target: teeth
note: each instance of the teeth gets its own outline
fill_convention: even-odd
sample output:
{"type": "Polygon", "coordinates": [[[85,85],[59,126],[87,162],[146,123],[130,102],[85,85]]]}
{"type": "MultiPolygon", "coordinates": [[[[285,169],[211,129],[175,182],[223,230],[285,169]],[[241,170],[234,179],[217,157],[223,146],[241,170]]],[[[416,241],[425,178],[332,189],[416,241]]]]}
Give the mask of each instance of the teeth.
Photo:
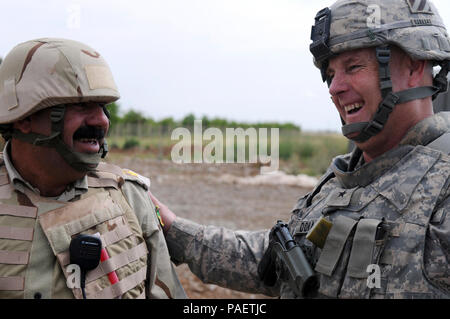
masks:
{"type": "Polygon", "coordinates": [[[356,103],[352,104],[344,106],[345,111],[348,112],[352,111],[353,110],[362,108],[363,104],[364,103],[356,103]]]}
{"type": "Polygon", "coordinates": [[[79,141],[83,143],[87,143],[96,144],[97,142],[97,140],[95,139],[81,138],[83,139],[79,139],[79,141]]]}

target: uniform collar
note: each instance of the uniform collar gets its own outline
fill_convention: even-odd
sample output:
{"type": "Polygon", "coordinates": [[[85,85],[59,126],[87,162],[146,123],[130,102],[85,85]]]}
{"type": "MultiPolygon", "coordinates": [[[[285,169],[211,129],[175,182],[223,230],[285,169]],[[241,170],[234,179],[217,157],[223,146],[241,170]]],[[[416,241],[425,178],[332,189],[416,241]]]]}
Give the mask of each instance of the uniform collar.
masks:
{"type": "MultiPolygon", "coordinates": [[[[15,189],[23,193],[26,187],[35,193],[40,196],[40,191],[25,180],[15,168],[13,165],[9,155],[10,149],[10,140],[5,145],[3,152],[3,160],[9,177],[15,189]]],[[[86,193],[88,189],[87,177],[85,175],[84,177],[67,186],[66,190],[58,196],[54,197],[47,197],[47,198],[56,200],[61,201],[69,201],[82,194],[86,193]]]]}
{"type": "Polygon", "coordinates": [[[369,163],[364,163],[362,156],[356,150],[351,154],[336,157],[332,163],[331,168],[344,188],[364,187],[373,182],[378,177],[384,174],[390,169],[406,155],[419,145],[426,145],[450,130],[450,112],[441,112],[425,119],[413,126],[405,135],[397,147],[394,148],[374,159],[369,163]],[[359,162],[353,170],[348,169],[350,161],[359,162]]]}
{"type": "Polygon", "coordinates": [[[443,134],[450,130],[450,112],[441,112],[434,115],[423,120],[411,128],[406,134],[402,140],[398,145],[410,145],[414,146],[421,145],[427,145],[443,134]]]}

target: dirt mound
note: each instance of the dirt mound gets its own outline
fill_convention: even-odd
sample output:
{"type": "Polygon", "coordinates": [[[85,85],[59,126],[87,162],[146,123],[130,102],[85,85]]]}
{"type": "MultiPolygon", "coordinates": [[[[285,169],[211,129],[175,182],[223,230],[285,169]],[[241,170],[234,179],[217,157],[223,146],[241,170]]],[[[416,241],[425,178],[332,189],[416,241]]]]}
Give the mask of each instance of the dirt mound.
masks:
{"type": "Polygon", "coordinates": [[[289,175],[281,171],[277,171],[269,174],[258,175],[249,177],[241,177],[229,174],[225,174],[219,177],[219,182],[223,182],[239,184],[248,185],[287,185],[306,188],[313,188],[317,184],[318,180],[317,178],[302,174],[298,175],[289,175]]]}

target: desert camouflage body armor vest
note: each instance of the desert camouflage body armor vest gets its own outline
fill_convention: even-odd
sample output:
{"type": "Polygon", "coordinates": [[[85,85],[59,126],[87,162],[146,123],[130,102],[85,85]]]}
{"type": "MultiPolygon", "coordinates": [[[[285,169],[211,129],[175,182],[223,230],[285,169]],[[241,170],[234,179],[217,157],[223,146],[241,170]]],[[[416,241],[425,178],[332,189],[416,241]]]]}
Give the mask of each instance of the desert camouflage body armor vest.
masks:
{"type": "MultiPolygon", "coordinates": [[[[171,285],[176,280],[163,278],[172,276],[169,263],[166,275],[156,272],[159,266],[148,263],[149,253],[140,222],[154,225],[145,225],[147,233],[151,227],[160,227],[154,216],[155,223],[149,223],[147,218],[135,214],[122,193],[121,187],[124,182],[122,169],[108,164],[100,164],[99,172],[88,175],[88,190],[79,200],[71,202],[62,202],[41,197],[26,188],[25,193],[16,191],[10,182],[4,165],[1,166],[0,177],[0,298],[82,298],[81,289],[75,288],[71,290],[67,287],[66,280],[73,272],[66,270],[71,261],[68,250],[72,236],[79,234],[100,234],[102,243],[110,258],[100,263],[96,269],[87,272],[85,288],[87,299],[104,298],[164,298],[173,297],[174,291],[171,285]],[[116,271],[119,282],[113,285],[109,282],[107,274],[116,271]]],[[[155,241],[149,249],[160,249],[155,241]]]]}
{"type": "MultiPolygon", "coordinates": [[[[445,209],[437,209],[448,189],[448,177],[450,172],[449,157],[436,150],[427,147],[406,145],[391,151],[358,170],[351,172],[344,172],[350,156],[335,159],[328,172],[313,192],[299,200],[290,223],[290,231],[303,248],[320,278],[319,297],[342,298],[450,298],[450,292],[442,293],[448,289],[444,273],[439,273],[446,269],[445,255],[441,256],[441,264],[436,274],[431,267],[425,272],[424,254],[427,231],[430,223],[439,223],[444,217],[445,209]],[[320,218],[325,218],[333,224],[322,247],[318,247],[305,238],[320,218]],[[378,265],[380,270],[380,281],[378,287],[370,286],[367,279],[370,274],[367,267],[372,264],[378,265]]],[[[294,297],[286,284],[282,286],[282,296],[287,297],[294,297]]]]}

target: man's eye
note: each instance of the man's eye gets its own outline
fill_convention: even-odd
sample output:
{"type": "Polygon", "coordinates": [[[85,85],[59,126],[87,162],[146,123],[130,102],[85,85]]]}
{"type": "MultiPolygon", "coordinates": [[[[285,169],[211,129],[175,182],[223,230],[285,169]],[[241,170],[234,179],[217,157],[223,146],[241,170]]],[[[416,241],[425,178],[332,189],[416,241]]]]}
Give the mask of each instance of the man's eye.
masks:
{"type": "Polygon", "coordinates": [[[350,72],[358,70],[361,66],[362,65],[352,65],[348,67],[348,71],[350,72]]]}

